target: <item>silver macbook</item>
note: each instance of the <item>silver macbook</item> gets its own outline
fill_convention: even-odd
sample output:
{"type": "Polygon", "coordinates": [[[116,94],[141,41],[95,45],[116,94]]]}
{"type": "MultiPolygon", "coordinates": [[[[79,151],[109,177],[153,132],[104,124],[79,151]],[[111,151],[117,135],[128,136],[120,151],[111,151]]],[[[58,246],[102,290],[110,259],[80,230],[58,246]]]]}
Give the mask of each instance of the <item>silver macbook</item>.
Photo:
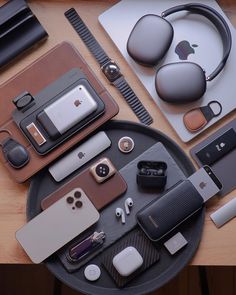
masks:
{"type": "MultiPolygon", "coordinates": [[[[146,68],[134,62],[129,56],[126,49],[126,45],[130,32],[139,18],[146,14],[150,13],[159,15],[165,10],[169,8],[181,4],[190,3],[193,1],[185,0],[123,0],[99,16],[99,21],[130,65],[161,110],[165,115],[167,119],[181,139],[186,143],[210,126],[236,108],[236,100],[235,96],[236,90],[236,85],[235,81],[236,73],[236,34],[234,28],[217,3],[212,0],[198,0],[197,2],[211,6],[225,17],[231,30],[233,39],[233,45],[231,53],[226,66],[222,73],[213,81],[208,83],[208,87],[206,93],[202,99],[189,105],[174,106],[164,102],[159,99],[156,93],[154,81],[155,73],[157,68],[146,68]],[[198,133],[190,133],[185,127],[183,123],[183,117],[184,113],[195,107],[206,105],[212,100],[218,100],[222,105],[223,109],[222,113],[219,117],[215,118],[202,130],[198,133]]],[[[159,67],[165,63],[183,61],[190,61],[198,63],[205,70],[207,74],[212,72],[219,63],[222,57],[223,48],[220,35],[212,23],[202,16],[185,12],[180,12],[167,17],[174,27],[174,39],[171,47],[159,67]]]]}

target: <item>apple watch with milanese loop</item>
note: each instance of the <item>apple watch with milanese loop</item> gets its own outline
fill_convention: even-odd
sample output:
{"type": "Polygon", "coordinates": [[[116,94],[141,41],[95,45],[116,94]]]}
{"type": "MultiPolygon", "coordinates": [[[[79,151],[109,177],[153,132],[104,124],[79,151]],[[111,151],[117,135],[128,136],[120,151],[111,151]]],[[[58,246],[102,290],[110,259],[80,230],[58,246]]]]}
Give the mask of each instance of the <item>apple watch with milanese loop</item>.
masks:
{"type": "Polygon", "coordinates": [[[94,55],[100,66],[102,71],[110,83],[116,87],[122,95],[131,108],[138,118],[143,124],[149,125],[154,121],[144,106],[126,81],[121,73],[120,69],[114,61],[110,59],[87,27],[82,20],[74,8],[72,8],[65,12],[65,16],[93,55],[94,55]]]}

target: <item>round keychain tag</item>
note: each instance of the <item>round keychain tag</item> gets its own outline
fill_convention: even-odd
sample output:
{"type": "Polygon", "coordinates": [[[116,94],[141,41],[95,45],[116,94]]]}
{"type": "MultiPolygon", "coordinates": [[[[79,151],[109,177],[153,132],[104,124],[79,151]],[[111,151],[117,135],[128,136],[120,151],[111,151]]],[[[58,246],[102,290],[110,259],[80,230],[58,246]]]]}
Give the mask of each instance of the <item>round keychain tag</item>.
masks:
{"type": "Polygon", "coordinates": [[[121,138],[120,139],[118,143],[118,146],[119,150],[123,153],[130,153],[134,148],[134,144],[135,146],[133,139],[131,137],[125,136],[121,138]]]}
{"type": "Polygon", "coordinates": [[[214,100],[214,101],[209,102],[207,106],[199,107],[200,108],[195,108],[189,111],[184,115],[183,120],[185,126],[191,133],[196,132],[204,128],[212,118],[219,116],[222,112],[222,106],[219,102],[214,100]],[[214,110],[217,109],[219,110],[214,110]]]}

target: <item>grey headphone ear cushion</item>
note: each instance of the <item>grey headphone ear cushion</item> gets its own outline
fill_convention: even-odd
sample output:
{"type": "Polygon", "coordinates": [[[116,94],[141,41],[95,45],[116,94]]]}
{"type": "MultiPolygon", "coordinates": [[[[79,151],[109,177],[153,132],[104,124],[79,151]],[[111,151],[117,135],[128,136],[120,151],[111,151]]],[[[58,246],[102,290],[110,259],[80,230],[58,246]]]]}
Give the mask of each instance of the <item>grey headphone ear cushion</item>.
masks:
{"type": "Polygon", "coordinates": [[[166,102],[171,103],[176,103],[176,104],[193,102],[201,98],[204,94],[206,90],[206,79],[204,70],[198,65],[194,63],[190,62],[181,62],[177,63],[173,63],[169,64],[163,66],[157,71],[155,79],[155,85],[157,93],[160,98],[166,102]]]}
{"type": "Polygon", "coordinates": [[[129,55],[138,63],[148,66],[155,66],[164,56],[167,52],[172,42],[173,38],[173,28],[171,24],[166,20],[159,16],[151,14],[148,14],[139,19],[135,25],[131,33],[127,42],[127,50],[129,55]]]}

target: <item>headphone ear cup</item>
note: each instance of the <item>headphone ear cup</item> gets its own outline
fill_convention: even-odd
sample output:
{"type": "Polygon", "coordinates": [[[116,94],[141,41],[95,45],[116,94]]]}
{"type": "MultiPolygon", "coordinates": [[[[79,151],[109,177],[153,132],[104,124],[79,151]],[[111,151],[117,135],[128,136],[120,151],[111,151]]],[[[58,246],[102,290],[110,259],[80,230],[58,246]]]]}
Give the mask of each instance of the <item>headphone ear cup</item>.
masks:
{"type": "Polygon", "coordinates": [[[177,63],[173,63],[169,64],[163,66],[157,71],[155,79],[155,85],[157,93],[160,98],[166,102],[179,104],[183,103],[187,103],[195,101],[201,98],[204,94],[206,90],[206,79],[204,70],[198,65],[194,63],[190,62],[181,62],[177,63]]]}
{"type": "Polygon", "coordinates": [[[152,67],[158,64],[158,63],[164,56],[167,52],[171,44],[173,39],[174,31],[172,25],[168,21],[161,17],[153,14],[148,14],[139,19],[132,30],[127,42],[127,52],[136,62],[146,66],[150,66],[152,67]]]}

